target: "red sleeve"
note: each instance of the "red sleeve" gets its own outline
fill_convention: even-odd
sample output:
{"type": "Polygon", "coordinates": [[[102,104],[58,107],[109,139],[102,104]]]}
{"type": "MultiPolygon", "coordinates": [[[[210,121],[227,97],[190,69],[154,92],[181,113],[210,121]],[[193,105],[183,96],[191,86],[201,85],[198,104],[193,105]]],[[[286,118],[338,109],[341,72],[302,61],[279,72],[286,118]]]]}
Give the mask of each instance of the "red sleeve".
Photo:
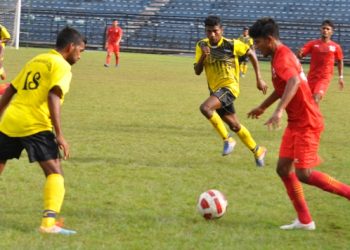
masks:
{"type": "Polygon", "coordinates": [[[337,44],[336,49],[335,58],[338,60],[342,60],[343,59],[343,55],[342,48],[341,49],[340,45],[337,44]]]}
{"type": "Polygon", "coordinates": [[[305,56],[310,53],[311,53],[312,48],[314,43],[314,41],[310,41],[308,42],[303,46],[302,51],[302,55],[305,56]]]}
{"type": "Polygon", "coordinates": [[[274,63],[276,72],[275,72],[279,77],[281,79],[286,82],[292,77],[296,75],[299,75],[298,64],[299,66],[298,60],[294,54],[290,51],[289,51],[283,50],[285,51],[281,51],[275,59],[274,63]]]}

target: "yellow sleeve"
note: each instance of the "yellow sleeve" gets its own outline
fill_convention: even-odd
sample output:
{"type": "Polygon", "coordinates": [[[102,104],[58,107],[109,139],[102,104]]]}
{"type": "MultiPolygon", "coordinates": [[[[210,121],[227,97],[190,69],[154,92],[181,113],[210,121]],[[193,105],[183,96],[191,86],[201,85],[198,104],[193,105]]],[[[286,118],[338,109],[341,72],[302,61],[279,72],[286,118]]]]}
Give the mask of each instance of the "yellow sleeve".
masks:
{"type": "Polygon", "coordinates": [[[196,45],[195,56],[195,64],[197,63],[202,55],[202,50],[200,46],[200,45],[202,42],[203,41],[199,41],[196,45]]]}
{"type": "Polygon", "coordinates": [[[9,33],[5,27],[3,26],[1,26],[1,37],[2,41],[4,39],[10,39],[11,37],[9,33]]]}
{"type": "Polygon", "coordinates": [[[234,49],[233,54],[236,56],[244,56],[246,54],[250,47],[246,44],[238,40],[233,39],[235,40],[233,40],[234,45],[234,49]]]}
{"type": "Polygon", "coordinates": [[[57,68],[53,73],[52,71],[51,80],[51,84],[49,88],[50,89],[51,89],[55,86],[57,86],[61,88],[63,95],[67,94],[68,93],[71,80],[72,76],[72,73],[64,67],[57,67],[57,68]]]}

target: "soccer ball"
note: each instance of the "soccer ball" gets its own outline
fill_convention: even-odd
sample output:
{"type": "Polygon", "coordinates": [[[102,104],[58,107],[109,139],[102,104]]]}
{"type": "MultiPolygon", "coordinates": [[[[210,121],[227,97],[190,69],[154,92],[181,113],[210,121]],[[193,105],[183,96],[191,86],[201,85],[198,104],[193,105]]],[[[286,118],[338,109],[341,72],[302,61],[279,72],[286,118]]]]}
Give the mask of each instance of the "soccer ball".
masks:
{"type": "Polygon", "coordinates": [[[217,190],[212,189],[202,193],[199,197],[197,205],[197,209],[200,215],[204,217],[206,220],[215,219],[222,217],[226,211],[226,206],[227,208],[228,203],[224,195],[224,194],[217,190]]]}

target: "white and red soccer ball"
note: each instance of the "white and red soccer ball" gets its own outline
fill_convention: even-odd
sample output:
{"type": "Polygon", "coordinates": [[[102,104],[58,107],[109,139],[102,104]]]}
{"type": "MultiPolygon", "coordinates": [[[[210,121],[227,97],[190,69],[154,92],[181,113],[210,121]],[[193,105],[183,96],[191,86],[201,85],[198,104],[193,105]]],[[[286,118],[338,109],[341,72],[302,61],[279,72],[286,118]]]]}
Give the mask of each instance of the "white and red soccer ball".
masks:
{"type": "Polygon", "coordinates": [[[226,208],[228,204],[227,200],[223,193],[217,190],[213,189],[207,191],[202,193],[199,197],[197,205],[197,209],[200,214],[207,220],[219,218],[223,216],[226,211],[226,208]]]}

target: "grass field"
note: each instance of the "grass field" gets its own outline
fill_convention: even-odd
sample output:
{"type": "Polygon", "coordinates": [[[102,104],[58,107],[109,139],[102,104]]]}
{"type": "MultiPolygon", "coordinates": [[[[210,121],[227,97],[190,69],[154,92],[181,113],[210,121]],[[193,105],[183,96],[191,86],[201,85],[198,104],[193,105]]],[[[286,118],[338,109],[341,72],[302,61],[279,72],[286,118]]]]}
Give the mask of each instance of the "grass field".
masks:
{"type": "MultiPolygon", "coordinates": [[[[205,76],[195,76],[192,69],[193,58],[184,56],[174,56],[122,53],[120,68],[103,68],[105,52],[86,51],[78,64],[73,67],[73,81],[63,107],[63,124],[65,135],[71,146],[72,158],[63,163],[65,173],[66,195],[62,211],[67,226],[78,231],[77,235],[70,237],[55,235],[42,235],[37,232],[41,217],[44,176],[37,164],[29,164],[25,152],[20,160],[10,160],[0,179],[0,249],[217,249],[350,249],[350,202],[344,199],[304,185],[305,194],[318,229],[312,232],[298,231],[286,232],[279,229],[280,225],[292,221],[296,216],[282,184],[275,172],[275,167],[282,130],[270,132],[262,125],[273,109],[269,110],[260,120],[247,120],[246,113],[262,101],[264,96],[256,90],[251,65],[248,74],[241,82],[241,94],[235,104],[241,121],[251,132],[257,142],[269,148],[265,168],[256,168],[252,154],[239,141],[234,153],[226,157],[221,156],[222,142],[210,124],[199,112],[199,105],[208,95],[205,76]],[[210,188],[220,189],[227,197],[230,206],[222,219],[214,221],[205,221],[196,213],[196,202],[199,194],[210,188]]],[[[326,129],[323,135],[320,153],[326,162],[318,168],[350,184],[349,131],[347,127],[350,121],[347,111],[350,106],[349,88],[339,92],[335,80],[321,106],[326,122],[326,129]]],[[[7,49],[5,64],[10,79],[14,77],[26,60],[45,50],[25,48],[18,50],[7,49]]],[[[262,72],[271,89],[269,63],[262,63],[262,72]]],[[[350,69],[345,68],[345,80],[350,84],[350,69]]]]}

